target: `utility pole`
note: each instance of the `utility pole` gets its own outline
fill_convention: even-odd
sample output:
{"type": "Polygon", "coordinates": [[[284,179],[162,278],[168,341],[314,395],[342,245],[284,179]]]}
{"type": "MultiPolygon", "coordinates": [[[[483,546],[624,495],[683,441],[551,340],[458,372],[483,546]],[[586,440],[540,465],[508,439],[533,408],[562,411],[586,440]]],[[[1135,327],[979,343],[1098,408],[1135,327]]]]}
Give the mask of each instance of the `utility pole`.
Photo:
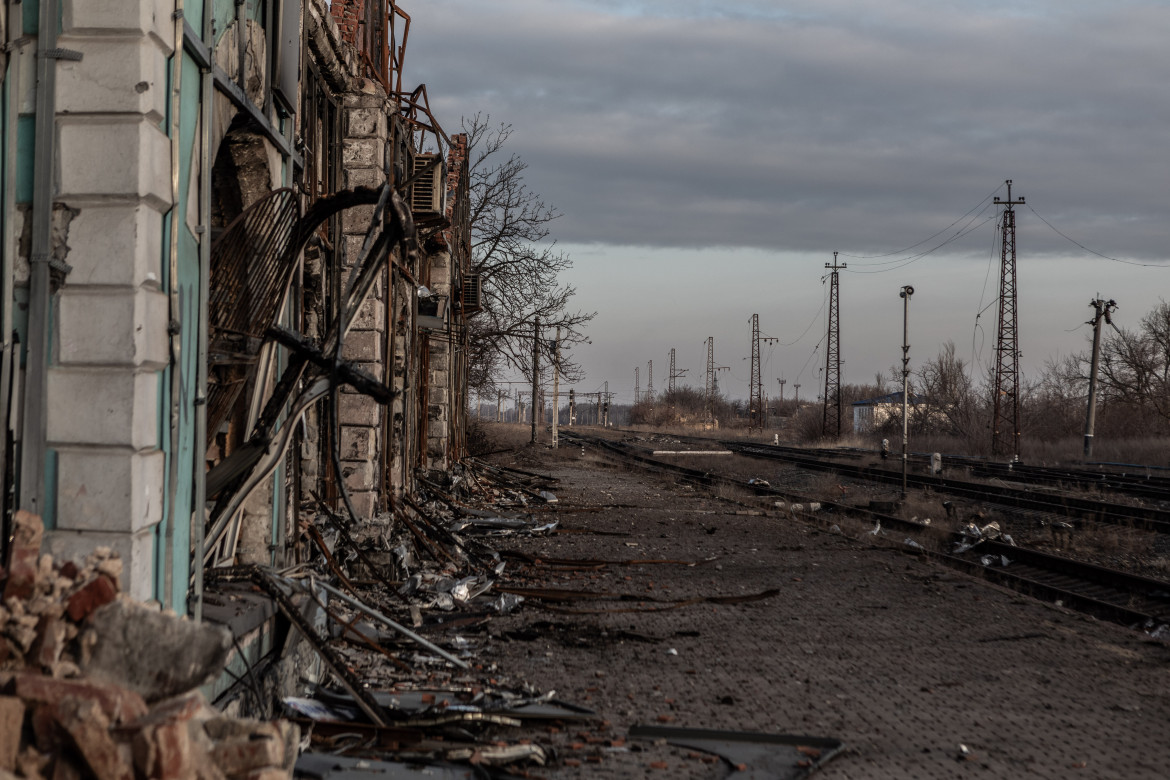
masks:
{"type": "Polygon", "coordinates": [[[758,314],[752,314],[751,370],[749,392],[749,429],[766,427],[766,413],[763,386],[761,375],[760,342],[776,343],[779,339],[760,336],[758,314]]]}
{"type": "Polygon", "coordinates": [[[1092,455],[1092,447],[1094,434],[1098,368],[1101,342],[1101,320],[1116,328],[1111,319],[1111,314],[1117,307],[1116,302],[1111,299],[1107,301],[1097,298],[1090,302],[1090,306],[1094,308],[1095,312],[1093,320],[1089,324],[1093,324],[1094,336],[1089,383],[1083,454],[1084,460],[1088,461],[1092,455]]]}
{"type": "Polygon", "coordinates": [[[1016,231],[1014,205],[1025,205],[1024,196],[1014,201],[1011,196],[1012,180],[1006,180],[1007,200],[995,196],[994,203],[1004,205],[1001,224],[1002,246],[993,408],[992,433],[992,455],[1012,455],[1018,460],[1020,449],[1019,384],[1017,310],[1016,231]],[[1007,429],[1010,425],[1011,441],[1007,441],[1007,429]]]}
{"type": "Polygon", "coordinates": [[[902,446],[902,485],[901,496],[904,500],[907,496],[908,442],[908,419],[909,363],[908,316],[910,299],[914,292],[914,287],[907,285],[902,287],[900,295],[904,302],[904,312],[903,367],[902,373],[903,383],[902,446]]]}
{"type": "Polygon", "coordinates": [[[794,384],[795,393],[795,397],[794,401],[797,411],[799,411],[799,390],[801,385],[798,383],[794,384]]]}
{"type": "Polygon", "coordinates": [[[834,251],[832,264],[826,263],[824,268],[831,269],[826,358],[825,383],[823,418],[823,435],[840,437],[841,432],[842,399],[840,393],[840,337],[839,270],[847,268],[847,264],[837,264],[838,252],[834,251]]]}
{"type": "Polygon", "coordinates": [[[606,379],[604,386],[602,406],[601,423],[603,427],[608,427],[608,418],[610,399],[610,394],[608,388],[608,382],[606,379]]]}
{"type": "Polygon", "coordinates": [[[556,330],[555,340],[553,343],[553,367],[554,371],[553,382],[552,414],[551,421],[552,447],[558,449],[559,397],[559,374],[560,352],[559,348],[560,336],[560,326],[556,330]]]}
{"type": "Polygon", "coordinates": [[[569,395],[569,406],[568,427],[572,427],[575,421],[576,407],[575,388],[570,388],[569,395]]]}
{"type": "Polygon", "coordinates": [[[654,396],[653,385],[653,360],[648,361],[648,379],[646,395],[646,400],[650,403],[652,408],[654,396]]]}
{"type": "Polygon", "coordinates": [[[635,379],[634,402],[636,406],[638,404],[640,399],[639,368],[635,366],[635,379]]]}
{"type": "Polygon", "coordinates": [[[531,443],[535,444],[537,440],[537,412],[538,408],[539,364],[540,320],[538,316],[534,321],[532,368],[532,404],[531,443]]]}
{"type": "Polygon", "coordinates": [[[497,391],[497,411],[496,422],[498,423],[502,422],[503,416],[503,406],[502,402],[503,398],[503,391],[499,389],[497,391]]]}
{"type": "Polygon", "coordinates": [[[778,408],[782,406],[783,400],[784,386],[786,383],[786,379],[780,378],[778,382],[780,386],[780,394],[778,404],[778,408]]]}

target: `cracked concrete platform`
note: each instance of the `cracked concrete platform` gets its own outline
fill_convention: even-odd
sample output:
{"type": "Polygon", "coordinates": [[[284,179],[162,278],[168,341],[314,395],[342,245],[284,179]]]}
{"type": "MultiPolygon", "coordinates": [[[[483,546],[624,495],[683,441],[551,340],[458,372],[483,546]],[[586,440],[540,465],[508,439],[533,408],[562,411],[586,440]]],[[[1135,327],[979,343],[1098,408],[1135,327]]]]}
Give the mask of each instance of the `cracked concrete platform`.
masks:
{"type": "MultiPolygon", "coordinates": [[[[1164,778],[1170,775],[1170,645],[943,569],[913,555],[782,518],[747,515],[744,506],[564,449],[520,464],[559,477],[557,516],[567,533],[536,539],[509,538],[500,545],[547,558],[661,559],[716,560],[695,565],[635,564],[568,574],[519,566],[535,586],[613,591],[669,598],[736,595],[778,588],[778,597],[735,606],[704,604],[648,613],[574,614],[550,611],[530,601],[517,614],[493,620],[481,658],[566,700],[594,707],[607,722],[593,729],[570,726],[562,733],[537,733],[536,740],[555,746],[563,762],[535,773],[554,778],[664,776],[707,779],[728,774],[689,751],[659,745],[633,751],[620,739],[636,723],[804,734],[840,738],[849,748],[815,775],[820,778],[949,778],[953,777],[1164,778]]],[[[561,605],[570,610],[629,609],[639,602],[588,601],[561,605]]]]}

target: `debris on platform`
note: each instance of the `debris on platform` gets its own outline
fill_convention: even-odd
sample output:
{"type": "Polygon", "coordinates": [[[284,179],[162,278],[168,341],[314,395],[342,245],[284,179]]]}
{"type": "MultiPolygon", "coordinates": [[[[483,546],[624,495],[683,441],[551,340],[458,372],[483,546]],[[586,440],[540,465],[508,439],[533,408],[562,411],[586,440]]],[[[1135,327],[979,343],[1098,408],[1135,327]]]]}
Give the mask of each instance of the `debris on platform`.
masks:
{"type": "Polygon", "coordinates": [[[119,592],[122,561],[107,548],[98,548],[79,566],[72,563],[57,564],[39,551],[44,528],[39,517],[23,511],[14,516],[15,541],[10,554],[0,622],[0,776],[132,778],[290,778],[299,742],[299,728],[286,721],[265,722],[228,717],[209,706],[197,688],[221,673],[232,638],[223,628],[192,622],[133,601],[119,592]]]}

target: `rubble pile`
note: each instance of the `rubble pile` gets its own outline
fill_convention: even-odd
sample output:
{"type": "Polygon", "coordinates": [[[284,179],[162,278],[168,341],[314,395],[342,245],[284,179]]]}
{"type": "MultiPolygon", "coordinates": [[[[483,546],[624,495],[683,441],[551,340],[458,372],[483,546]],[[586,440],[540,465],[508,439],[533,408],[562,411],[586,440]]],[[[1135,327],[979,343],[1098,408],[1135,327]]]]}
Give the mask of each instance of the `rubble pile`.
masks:
{"type": "Polygon", "coordinates": [[[243,778],[265,780],[291,777],[299,740],[299,728],[283,720],[270,723],[227,717],[208,705],[198,688],[222,672],[232,640],[224,629],[194,623],[135,602],[119,592],[122,563],[109,549],[98,548],[79,566],[69,562],[59,565],[40,551],[44,528],[39,517],[20,511],[14,517],[14,533],[7,571],[0,570],[3,602],[0,606],[0,778],[67,778],[93,776],[100,778],[243,778]]]}

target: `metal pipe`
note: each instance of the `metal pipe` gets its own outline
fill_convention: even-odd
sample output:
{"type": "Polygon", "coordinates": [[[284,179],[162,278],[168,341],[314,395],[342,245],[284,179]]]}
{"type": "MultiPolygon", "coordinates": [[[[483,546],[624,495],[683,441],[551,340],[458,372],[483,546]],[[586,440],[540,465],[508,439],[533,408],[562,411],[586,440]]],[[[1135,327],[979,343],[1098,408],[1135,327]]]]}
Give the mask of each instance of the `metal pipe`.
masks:
{"type": "MultiPolygon", "coordinates": [[[[330,594],[382,623],[452,663],[462,669],[470,669],[469,664],[443,650],[419,635],[365,604],[349,596],[343,592],[317,579],[314,583],[330,594]]],[[[283,580],[287,583],[294,584],[289,580],[283,580]]]]}
{"type": "MultiPolygon", "coordinates": [[[[10,393],[15,364],[19,360],[13,335],[15,296],[14,260],[17,250],[15,231],[15,196],[16,182],[15,163],[17,152],[17,122],[19,111],[19,93],[21,56],[20,49],[15,44],[20,33],[19,14],[23,6],[9,3],[5,5],[8,60],[3,79],[3,98],[5,147],[3,151],[3,193],[1,222],[3,226],[2,245],[0,250],[0,355],[0,409],[4,415],[5,425],[0,431],[0,436],[7,436],[5,428],[14,424],[10,416],[12,397],[10,393]]],[[[0,447],[0,483],[7,492],[8,456],[7,447],[0,447]]],[[[8,529],[4,518],[0,518],[0,529],[3,533],[0,543],[0,551],[5,551],[8,529]]],[[[8,500],[2,500],[0,504],[0,511],[9,512],[8,500]]]]}
{"type": "Polygon", "coordinates": [[[49,54],[57,47],[58,0],[40,0],[38,28],[33,210],[30,267],[27,358],[25,377],[19,507],[36,514],[42,514],[45,507],[44,471],[47,445],[47,418],[46,395],[49,358],[49,337],[51,309],[50,264],[52,248],[52,190],[55,177],[55,101],[56,59],[49,54]]]}
{"type": "Polygon", "coordinates": [[[170,124],[171,178],[171,194],[172,204],[169,216],[168,283],[170,335],[170,385],[168,474],[167,499],[163,514],[165,518],[163,561],[163,591],[159,600],[165,607],[173,608],[174,544],[174,530],[178,517],[176,498],[179,479],[178,460],[180,425],[182,336],[181,305],[178,287],[178,243],[180,212],[180,96],[183,59],[183,0],[176,0],[176,8],[173,18],[175,44],[172,57],[170,124]]]}
{"type": "MultiPolygon", "coordinates": [[[[193,463],[194,496],[191,516],[192,584],[188,599],[188,612],[194,621],[200,622],[202,617],[204,578],[203,548],[206,525],[205,513],[206,489],[205,451],[207,436],[207,422],[206,411],[208,372],[208,313],[211,242],[209,219],[211,211],[211,163],[210,154],[214,88],[211,68],[204,68],[201,74],[201,87],[200,192],[200,245],[197,350],[197,384],[195,396],[195,438],[196,456],[193,463]]],[[[205,4],[203,11],[202,38],[213,58],[215,43],[212,28],[212,14],[209,4],[205,4]]]]}
{"type": "Polygon", "coordinates": [[[908,413],[909,367],[908,316],[910,299],[914,292],[914,287],[907,285],[901,288],[900,296],[904,302],[903,371],[902,369],[903,383],[902,445],[902,479],[901,498],[905,500],[907,496],[908,468],[908,413]]]}

